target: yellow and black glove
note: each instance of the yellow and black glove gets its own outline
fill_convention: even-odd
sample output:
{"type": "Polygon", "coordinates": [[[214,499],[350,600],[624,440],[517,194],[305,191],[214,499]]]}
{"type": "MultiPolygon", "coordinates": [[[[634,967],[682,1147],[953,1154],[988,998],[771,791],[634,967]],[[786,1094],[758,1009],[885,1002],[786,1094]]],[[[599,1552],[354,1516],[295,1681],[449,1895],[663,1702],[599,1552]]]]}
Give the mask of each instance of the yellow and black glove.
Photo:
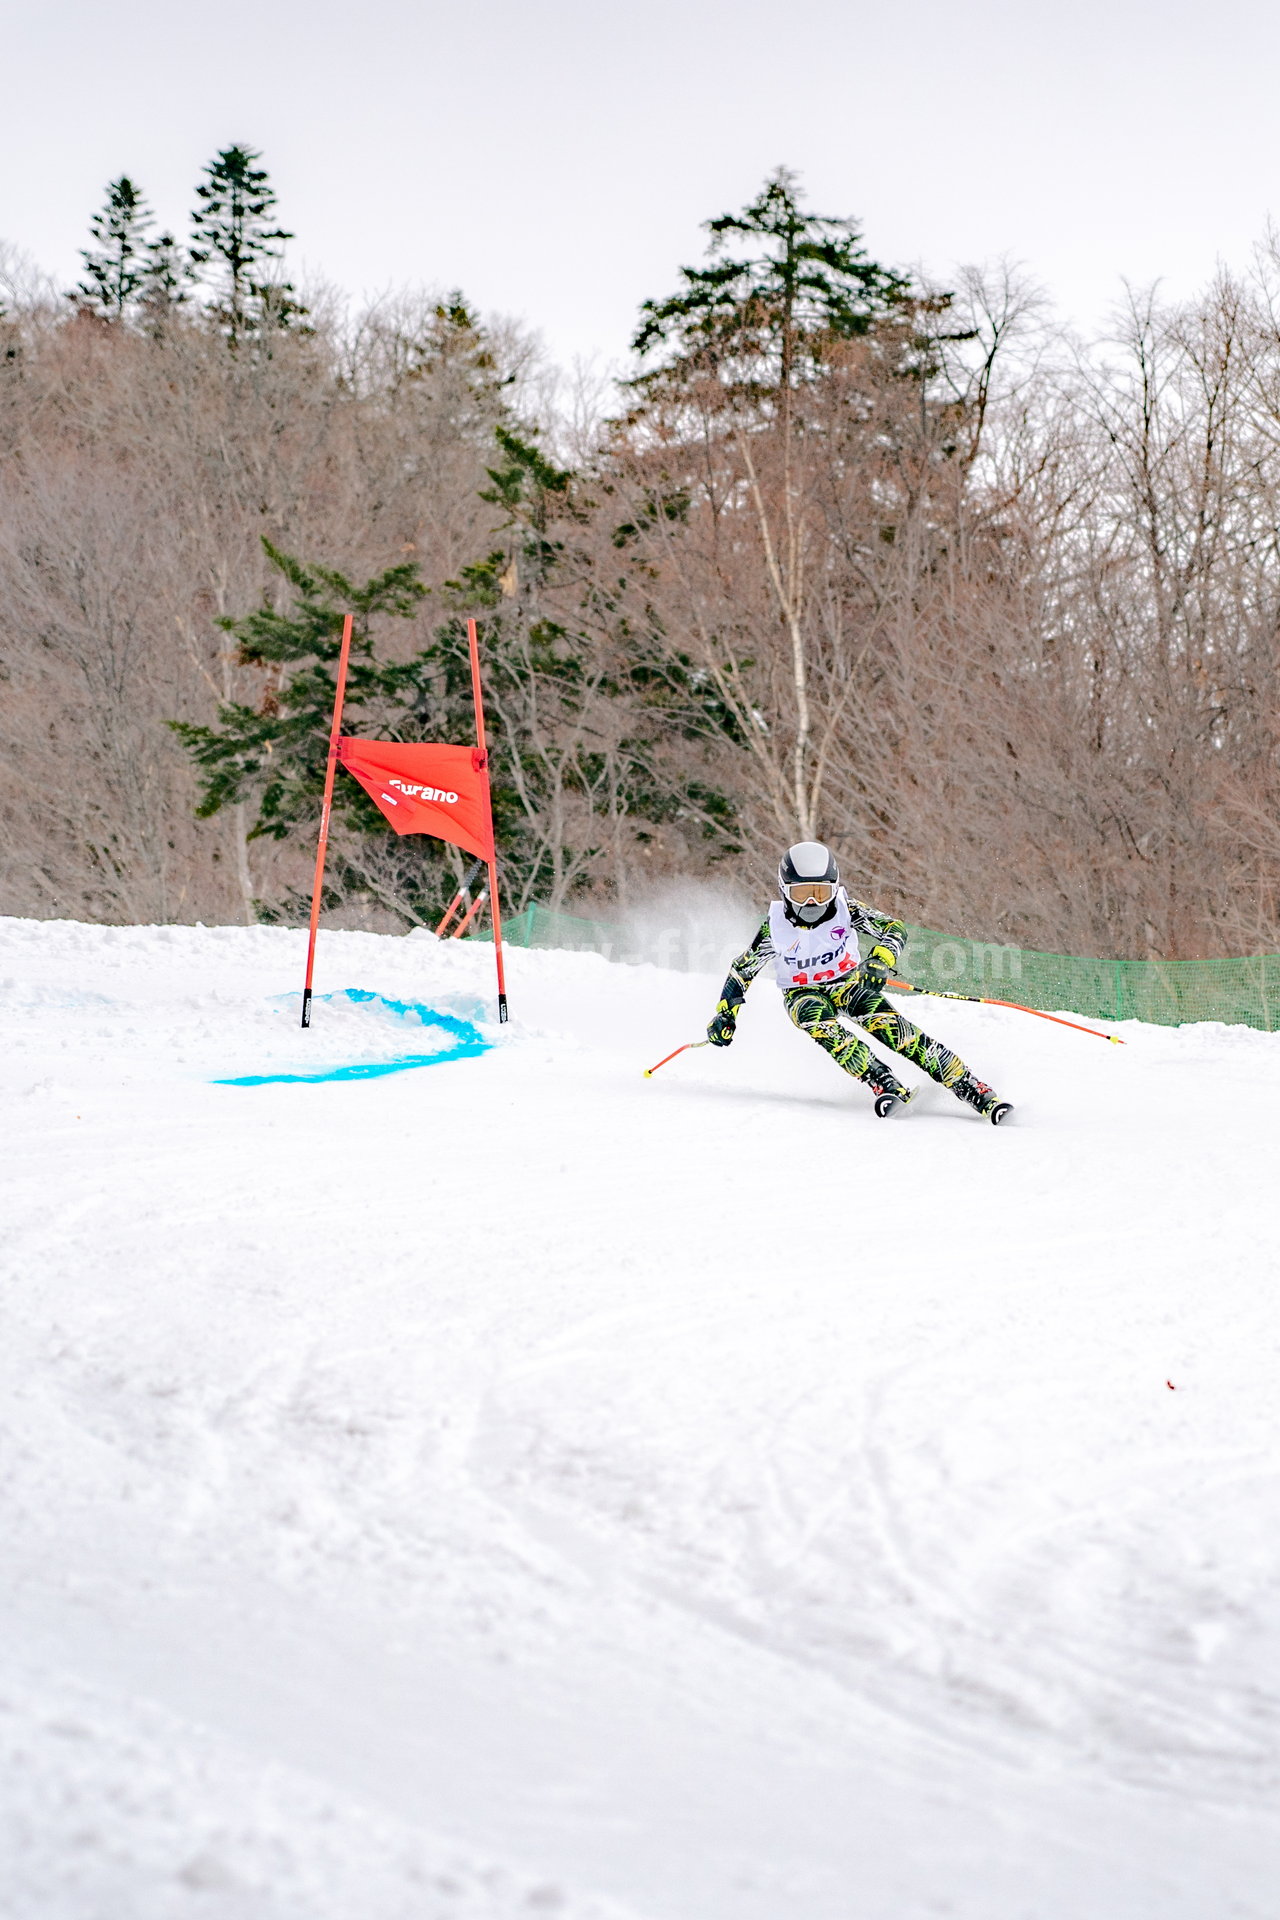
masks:
{"type": "Polygon", "coordinates": [[[731,1044],[735,1035],[738,1006],[732,1004],[723,997],[719,1002],[716,1012],[707,1028],[707,1038],[712,1045],[722,1047],[731,1044]]]}
{"type": "Polygon", "coordinates": [[[897,963],[897,957],[891,948],[881,943],[872,947],[859,969],[860,975],[868,986],[883,989],[888,976],[897,963]]]}

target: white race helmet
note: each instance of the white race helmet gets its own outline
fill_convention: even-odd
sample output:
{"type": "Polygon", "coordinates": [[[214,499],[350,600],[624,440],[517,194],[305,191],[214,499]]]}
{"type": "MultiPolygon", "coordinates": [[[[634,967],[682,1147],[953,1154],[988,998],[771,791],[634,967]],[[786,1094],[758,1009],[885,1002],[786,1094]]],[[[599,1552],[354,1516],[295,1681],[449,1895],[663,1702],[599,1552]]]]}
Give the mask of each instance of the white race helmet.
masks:
{"type": "Polygon", "coordinates": [[[838,865],[831,851],[822,843],[804,842],[792,846],[783,855],[779,865],[778,877],[781,894],[795,918],[807,924],[815,924],[825,917],[834,899],[839,882],[838,865]]]}

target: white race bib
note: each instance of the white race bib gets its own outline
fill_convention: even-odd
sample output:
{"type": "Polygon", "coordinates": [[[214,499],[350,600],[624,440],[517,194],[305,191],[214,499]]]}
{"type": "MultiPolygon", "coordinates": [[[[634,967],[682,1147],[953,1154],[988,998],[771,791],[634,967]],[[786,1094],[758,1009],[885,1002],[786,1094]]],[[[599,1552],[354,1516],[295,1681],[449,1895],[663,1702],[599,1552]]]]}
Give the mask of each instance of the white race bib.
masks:
{"type": "Polygon", "coordinates": [[[835,914],[815,927],[798,926],[790,920],[781,901],[772,902],[769,913],[770,931],[774,953],[775,975],[779,986],[786,989],[811,985],[827,985],[842,979],[858,967],[861,958],[857,937],[851,925],[849,903],[844,888],[839,888],[836,895],[835,914]]]}

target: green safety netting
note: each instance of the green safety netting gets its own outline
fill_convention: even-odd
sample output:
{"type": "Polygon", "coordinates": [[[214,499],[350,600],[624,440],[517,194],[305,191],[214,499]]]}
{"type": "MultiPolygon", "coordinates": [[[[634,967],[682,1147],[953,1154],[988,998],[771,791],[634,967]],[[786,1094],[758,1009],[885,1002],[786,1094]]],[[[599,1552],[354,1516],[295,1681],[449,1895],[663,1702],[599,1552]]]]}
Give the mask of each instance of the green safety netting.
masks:
{"type": "Polygon", "coordinates": [[[1112,1022],[1133,1019],[1164,1025],[1203,1021],[1243,1024],[1270,1032],[1280,1025],[1280,955],[1173,962],[1087,958],[953,939],[943,934],[913,927],[902,960],[901,975],[919,985],[1013,1000],[1043,1010],[1070,1011],[1112,1022]]]}
{"type": "MultiPolygon", "coordinates": [[[[1084,958],[963,939],[912,926],[899,970],[900,977],[923,987],[1013,1000],[1042,1010],[1072,1012],[1108,1021],[1139,1020],[1167,1026],[1202,1021],[1242,1024],[1269,1032],[1280,1027],[1280,955],[1170,962],[1084,958]]],[[[504,940],[514,946],[597,952],[617,960],[655,960],[673,966],[715,971],[719,961],[690,941],[687,927],[672,929],[669,939],[652,933],[641,943],[623,928],[606,922],[553,911],[536,904],[503,921],[504,940]]]]}
{"type": "MultiPolygon", "coordinates": [[[[534,903],[515,916],[503,916],[502,929],[504,942],[513,946],[599,952],[609,957],[630,958],[629,946],[622,929],[608,923],[551,910],[534,903]]],[[[481,937],[492,937],[485,929],[481,937]]]]}

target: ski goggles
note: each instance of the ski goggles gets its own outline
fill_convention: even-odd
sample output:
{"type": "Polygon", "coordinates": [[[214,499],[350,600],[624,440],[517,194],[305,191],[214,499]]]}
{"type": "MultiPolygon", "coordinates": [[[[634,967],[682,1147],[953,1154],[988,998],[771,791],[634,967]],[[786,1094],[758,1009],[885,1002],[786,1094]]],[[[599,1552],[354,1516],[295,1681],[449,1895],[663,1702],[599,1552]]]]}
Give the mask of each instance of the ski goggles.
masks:
{"type": "Polygon", "coordinates": [[[783,888],[784,897],[793,905],[815,904],[824,905],[829,903],[834,897],[836,889],[835,883],[823,880],[806,880],[802,879],[791,883],[784,883],[783,888]]]}

